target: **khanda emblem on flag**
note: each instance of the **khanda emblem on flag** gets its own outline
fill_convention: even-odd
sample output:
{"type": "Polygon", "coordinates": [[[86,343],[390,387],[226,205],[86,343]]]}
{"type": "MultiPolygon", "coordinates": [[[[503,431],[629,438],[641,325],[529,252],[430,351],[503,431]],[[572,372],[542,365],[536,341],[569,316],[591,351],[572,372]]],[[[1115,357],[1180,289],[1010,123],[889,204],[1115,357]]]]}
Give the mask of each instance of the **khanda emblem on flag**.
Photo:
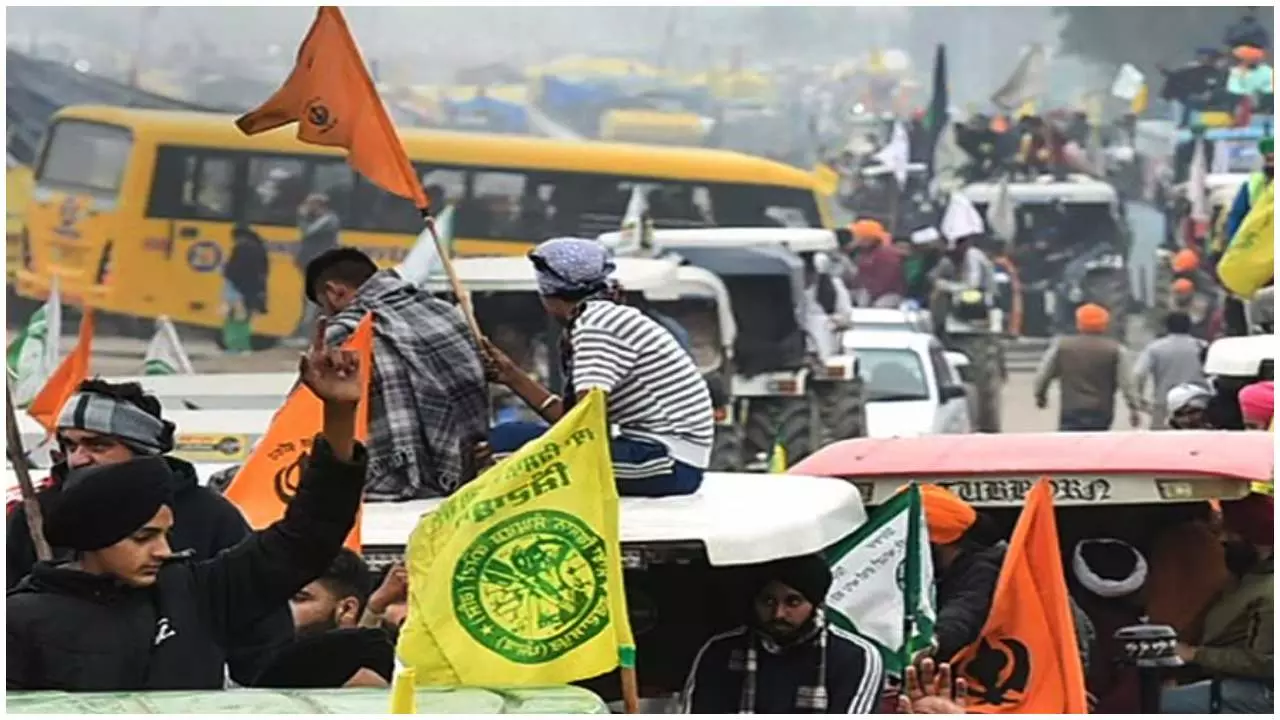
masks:
{"type": "MultiPolygon", "coordinates": [[[[278,470],[274,475],[274,480],[273,484],[275,492],[281,503],[289,504],[295,496],[302,476],[305,472],[309,462],[310,441],[305,441],[303,450],[293,462],[278,470]]],[[[292,451],[292,443],[286,443],[287,449],[282,446],[281,450],[292,451]]]]}
{"type": "Polygon", "coordinates": [[[1025,644],[1014,638],[1000,638],[993,643],[984,637],[979,643],[975,657],[963,665],[962,675],[970,681],[969,694],[983,703],[995,707],[1007,704],[1021,704],[1030,679],[1030,654],[1025,644]]]}
{"type": "Polygon", "coordinates": [[[322,133],[330,131],[336,124],[328,107],[322,102],[320,98],[313,98],[307,105],[305,114],[309,123],[317,128],[322,133]]]}

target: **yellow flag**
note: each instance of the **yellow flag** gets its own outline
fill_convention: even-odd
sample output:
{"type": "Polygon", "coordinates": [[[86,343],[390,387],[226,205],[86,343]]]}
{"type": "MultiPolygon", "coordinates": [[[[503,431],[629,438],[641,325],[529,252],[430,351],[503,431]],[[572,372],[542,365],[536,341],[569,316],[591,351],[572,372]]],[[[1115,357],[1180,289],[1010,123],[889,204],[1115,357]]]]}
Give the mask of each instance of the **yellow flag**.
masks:
{"type": "Polygon", "coordinates": [[[415,669],[419,686],[524,686],[562,684],[604,674],[622,665],[634,667],[634,642],[628,620],[621,572],[617,491],[610,459],[603,393],[595,390],[542,436],[483,474],[422,518],[409,539],[406,561],[410,581],[408,617],[398,639],[397,654],[404,664],[415,669]]]}
{"type": "Polygon", "coordinates": [[[1147,84],[1143,83],[1135,96],[1131,101],[1130,110],[1134,115],[1141,115],[1146,111],[1149,101],[1149,92],[1147,84]]]}
{"type": "Polygon", "coordinates": [[[1223,286],[1239,298],[1249,299],[1274,278],[1274,184],[1269,182],[1265,190],[1252,207],[1234,236],[1230,241],[1217,267],[1218,276],[1223,286]]]}
{"type": "Polygon", "coordinates": [[[784,474],[788,466],[787,453],[786,448],[778,441],[776,440],[769,457],[769,472],[773,474],[784,474]]]}

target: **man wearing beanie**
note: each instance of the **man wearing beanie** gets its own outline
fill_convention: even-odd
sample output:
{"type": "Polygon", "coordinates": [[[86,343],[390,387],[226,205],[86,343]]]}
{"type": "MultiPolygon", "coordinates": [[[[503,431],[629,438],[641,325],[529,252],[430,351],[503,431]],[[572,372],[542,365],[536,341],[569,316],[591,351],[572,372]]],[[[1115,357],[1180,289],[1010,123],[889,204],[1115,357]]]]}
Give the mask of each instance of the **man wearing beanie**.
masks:
{"type": "MultiPolygon", "coordinates": [[[[50,469],[50,485],[36,496],[47,519],[71,471],[149,457],[161,459],[168,467],[167,479],[173,523],[168,542],[175,551],[188,552],[194,561],[206,560],[244,540],[251,531],[238,508],[215,491],[199,485],[195,469],[190,463],[167,455],[174,448],[174,424],[162,418],[160,402],[135,383],[114,384],[96,378],[84,381],[64,406],[55,429],[61,460],[50,469]]],[[[286,608],[282,607],[231,644],[229,668],[232,679],[245,686],[261,672],[262,655],[292,638],[292,625],[286,608]]],[[[9,515],[7,531],[7,589],[13,589],[32,569],[36,562],[36,554],[27,526],[25,509],[20,505],[9,515]]],[[[75,554],[72,549],[51,541],[55,560],[71,560],[75,554]]],[[[108,497],[103,512],[114,512],[115,502],[108,497]]]]}
{"type": "Polygon", "coordinates": [[[1241,500],[1221,502],[1224,531],[1223,549],[1231,580],[1206,611],[1200,637],[1181,639],[1176,654],[1202,678],[1188,685],[1165,689],[1161,696],[1163,713],[1194,714],[1216,713],[1269,714],[1274,712],[1274,575],[1273,567],[1274,519],[1273,497],[1254,493],[1241,500]]]}
{"type": "Polygon", "coordinates": [[[353,526],[360,505],[366,466],[366,452],[354,441],[355,415],[361,392],[356,353],[313,347],[301,360],[302,381],[324,402],[323,425],[296,493],[281,520],[210,559],[199,561],[172,550],[167,537],[175,526],[172,468],[164,458],[153,455],[71,471],[46,517],[45,530],[50,544],[75,551],[71,561],[40,562],[7,596],[7,689],[17,690],[108,691],[221,689],[225,683],[224,667],[232,641],[271,614],[329,566],[353,526]]]}
{"type": "Polygon", "coordinates": [[[1034,381],[1034,394],[1037,408],[1047,408],[1047,395],[1050,383],[1056,379],[1059,384],[1059,431],[1105,431],[1110,429],[1114,418],[1115,394],[1121,392],[1129,409],[1130,426],[1137,428],[1140,422],[1138,396],[1133,387],[1130,356],[1121,343],[1107,335],[1110,319],[1108,311],[1099,305],[1088,303],[1076,310],[1077,335],[1055,337],[1040,362],[1034,381]]]}
{"type": "Polygon", "coordinates": [[[826,622],[821,609],[833,579],[825,560],[817,554],[773,561],[754,569],[750,590],[752,599],[751,624],[712,637],[697,653],[682,695],[684,713],[804,713],[867,714],[875,712],[885,682],[881,654],[871,643],[826,622]]]}

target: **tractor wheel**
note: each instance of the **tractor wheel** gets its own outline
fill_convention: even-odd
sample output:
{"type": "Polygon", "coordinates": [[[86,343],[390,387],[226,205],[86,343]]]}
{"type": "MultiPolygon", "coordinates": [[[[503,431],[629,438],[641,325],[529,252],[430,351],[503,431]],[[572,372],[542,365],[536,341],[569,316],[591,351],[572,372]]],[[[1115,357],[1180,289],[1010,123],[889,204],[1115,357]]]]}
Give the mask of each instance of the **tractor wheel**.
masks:
{"type": "Polygon", "coordinates": [[[821,422],[821,431],[824,445],[846,439],[866,436],[867,429],[863,382],[860,377],[846,382],[813,382],[814,398],[818,405],[821,422]]]}
{"type": "Polygon", "coordinates": [[[976,335],[957,337],[956,342],[958,349],[970,358],[971,380],[977,391],[977,413],[973,420],[974,429],[979,432],[998,433],[1001,429],[1000,413],[1002,388],[999,339],[993,336],[976,335]]]}
{"type": "Polygon", "coordinates": [[[812,440],[813,423],[811,403],[809,397],[797,398],[766,398],[754,399],[749,403],[743,443],[742,463],[744,467],[758,466],[761,458],[768,459],[776,441],[780,442],[787,452],[787,465],[792,465],[811,454],[814,450],[812,440]]]}
{"type": "Polygon", "coordinates": [[[738,426],[726,426],[716,425],[709,467],[711,471],[728,472],[741,472],[743,465],[743,451],[744,429],[738,426]]]}

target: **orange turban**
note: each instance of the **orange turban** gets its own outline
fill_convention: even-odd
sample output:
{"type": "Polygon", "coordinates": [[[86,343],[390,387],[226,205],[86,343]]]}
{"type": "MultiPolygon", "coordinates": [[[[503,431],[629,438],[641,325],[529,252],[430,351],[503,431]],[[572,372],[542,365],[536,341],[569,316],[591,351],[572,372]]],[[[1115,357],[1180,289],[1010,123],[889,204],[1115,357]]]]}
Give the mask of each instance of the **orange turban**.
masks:
{"type": "Polygon", "coordinates": [[[1242,45],[1234,48],[1232,53],[1235,58],[1243,62],[1250,62],[1257,63],[1263,61],[1266,55],[1265,51],[1255,47],[1242,45]]]}
{"type": "Polygon", "coordinates": [[[1102,333],[1106,331],[1109,325],[1109,312],[1103,307],[1096,304],[1090,303],[1080,306],[1076,311],[1076,326],[1079,331],[1085,333],[1102,333]]]}
{"type": "Polygon", "coordinates": [[[1194,271],[1199,267],[1200,261],[1197,251],[1187,248],[1178,252],[1172,259],[1172,268],[1174,272],[1181,273],[1194,271]]]}
{"type": "Polygon", "coordinates": [[[888,234],[881,223],[872,219],[865,219],[854,222],[851,226],[852,235],[859,239],[875,239],[882,242],[888,240],[888,234]]]}
{"type": "Polygon", "coordinates": [[[1191,280],[1186,278],[1181,278],[1174,281],[1172,285],[1172,289],[1175,294],[1185,295],[1194,292],[1195,286],[1191,280]]]}
{"type": "Polygon", "coordinates": [[[958,542],[968,529],[973,526],[977,519],[976,511],[967,503],[951,492],[937,485],[931,484],[921,484],[920,489],[931,543],[942,545],[958,542]]]}

